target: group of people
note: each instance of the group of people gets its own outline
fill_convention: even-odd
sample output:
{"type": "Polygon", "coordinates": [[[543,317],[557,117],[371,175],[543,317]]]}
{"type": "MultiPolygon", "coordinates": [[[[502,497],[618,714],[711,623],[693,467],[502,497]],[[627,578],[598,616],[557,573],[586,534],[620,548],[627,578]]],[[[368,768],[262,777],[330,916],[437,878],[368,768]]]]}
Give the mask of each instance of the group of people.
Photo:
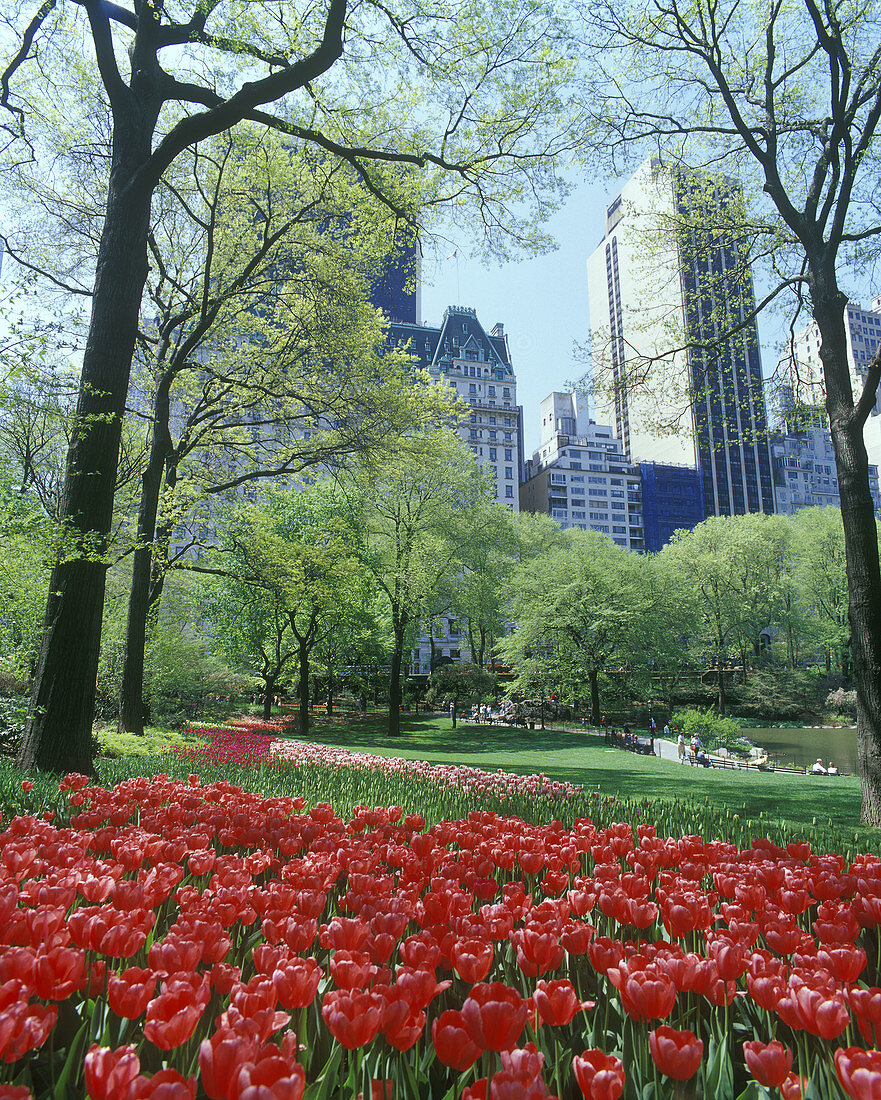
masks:
{"type": "Polygon", "coordinates": [[[810,770],[810,774],[815,775],[828,775],[835,776],[839,775],[839,771],[830,759],[828,767],[824,766],[822,758],[818,758],[810,770]]]}
{"type": "MultiPolygon", "coordinates": [[[[711,762],[699,736],[696,733],[691,739],[690,746],[691,752],[695,763],[704,767],[712,767],[711,762]]],[[[679,762],[683,764],[686,763],[686,744],[683,732],[680,729],[677,739],[677,747],[679,762]]]]}

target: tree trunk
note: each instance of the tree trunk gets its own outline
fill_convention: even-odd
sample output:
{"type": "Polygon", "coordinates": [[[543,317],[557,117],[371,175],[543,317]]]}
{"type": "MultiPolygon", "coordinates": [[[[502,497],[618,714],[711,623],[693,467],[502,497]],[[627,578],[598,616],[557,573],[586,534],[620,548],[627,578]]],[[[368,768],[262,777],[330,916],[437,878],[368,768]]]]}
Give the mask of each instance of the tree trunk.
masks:
{"type": "Polygon", "coordinates": [[[724,657],[720,652],[717,657],[718,682],[717,705],[718,715],[724,718],[726,711],[727,703],[725,687],[724,666],[724,657]]]}
{"type": "Polygon", "coordinates": [[[170,375],[158,388],[154,404],[152,437],[148,462],[143,474],[139,506],[137,544],[133,559],[133,568],[128,610],[118,725],[119,732],[144,733],[144,667],[148,617],[151,604],[150,589],[153,561],[153,546],[164,465],[172,444],[168,428],[170,375]]]}
{"type": "Polygon", "coordinates": [[[105,555],[112,519],[119,446],[140,306],[147,273],[146,245],[150,219],[151,188],[133,183],[133,175],[148,157],[156,117],[138,103],[122,118],[116,116],[107,204],[98,254],[89,331],[84,356],[73,437],[68,455],[60,518],[71,539],[66,552],[53,569],[28,723],[16,764],[24,770],[92,773],[92,726],[107,565],[105,555]]]}
{"type": "Polygon", "coordinates": [[[402,616],[394,621],[394,645],[391,660],[389,691],[389,711],[388,732],[390,736],[400,736],[400,711],[402,699],[401,668],[402,670],[404,644],[407,624],[406,616],[402,616]]]}
{"type": "Polygon", "coordinates": [[[264,696],[262,716],[264,721],[269,721],[271,717],[271,712],[272,704],[275,688],[275,679],[266,679],[264,687],[264,696]]]}
{"type": "Polygon", "coordinates": [[[832,276],[829,281],[830,292],[825,297],[812,287],[813,313],[821,334],[820,356],[823,363],[827,407],[835,453],[844,537],[849,598],[850,649],[857,695],[858,755],[862,793],[861,824],[881,827],[881,569],[879,565],[877,530],[868,477],[868,458],[863,437],[863,424],[856,420],[847,357],[847,343],[844,316],[846,297],[838,292],[832,276]]]}
{"type": "Polygon", "coordinates": [[[299,677],[298,690],[299,707],[298,720],[299,732],[305,736],[309,734],[310,722],[310,699],[309,682],[310,646],[309,641],[304,638],[299,641],[298,654],[299,677]]]}
{"type": "Polygon", "coordinates": [[[598,674],[596,670],[591,670],[588,674],[590,687],[591,703],[591,724],[598,727],[600,723],[600,709],[598,683],[598,674]]]}

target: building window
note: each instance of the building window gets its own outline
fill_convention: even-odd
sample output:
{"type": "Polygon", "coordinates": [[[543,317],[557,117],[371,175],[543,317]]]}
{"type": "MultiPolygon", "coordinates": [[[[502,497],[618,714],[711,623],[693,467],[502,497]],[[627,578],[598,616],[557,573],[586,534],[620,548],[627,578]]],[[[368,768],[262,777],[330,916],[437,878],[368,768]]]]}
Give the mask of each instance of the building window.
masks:
{"type": "Polygon", "coordinates": [[[512,448],[505,448],[505,461],[512,461],[512,448]]]}
{"type": "Polygon", "coordinates": [[[505,477],[509,479],[513,477],[512,467],[505,467],[505,477]]]}
{"type": "Polygon", "coordinates": [[[505,498],[513,498],[513,488],[510,484],[505,487],[505,498]]]}
{"type": "Polygon", "coordinates": [[[471,383],[469,386],[469,393],[474,394],[476,394],[477,390],[477,388],[475,383],[471,383]]]}
{"type": "Polygon", "coordinates": [[[497,458],[497,449],[494,447],[489,447],[489,460],[495,462],[497,458]]]}

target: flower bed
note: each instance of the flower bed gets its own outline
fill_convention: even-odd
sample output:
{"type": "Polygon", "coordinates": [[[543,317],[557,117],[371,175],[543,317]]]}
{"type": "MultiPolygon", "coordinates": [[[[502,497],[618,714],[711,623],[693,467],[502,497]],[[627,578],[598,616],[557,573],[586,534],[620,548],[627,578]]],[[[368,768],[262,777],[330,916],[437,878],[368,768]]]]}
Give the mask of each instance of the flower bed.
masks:
{"type": "Polygon", "coordinates": [[[271,762],[298,767],[316,767],[322,770],[339,768],[403,777],[444,789],[450,789],[480,797],[489,796],[503,800],[519,796],[548,803],[571,801],[583,792],[580,786],[554,780],[542,774],[522,776],[502,771],[491,772],[468,766],[434,765],[424,761],[359,752],[337,747],[274,737],[272,733],[282,727],[282,719],[270,724],[255,720],[238,720],[227,727],[193,727],[192,732],[210,738],[210,744],[203,748],[175,750],[182,756],[198,763],[204,760],[212,763],[263,764],[271,762]]]}
{"type": "Polygon", "coordinates": [[[62,784],[71,819],[15,818],[0,836],[0,1097],[188,1100],[257,1100],[341,1097],[481,1097],[498,1097],[737,1096],[780,1086],[783,1096],[870,1097],[881,1089],[879,950],[881,859],[816,856],[805,842],[782,848],[758,837],[748,849],[695,836],[660,837],[650,825],[535,824],[485,811],[432,825],[398,807],[359,808],[345,821],[326,803],[307,808],[302,797],[259,797],[223,781],[203,785],[195,774],[188,782],[136,777],[105,790],[73,775],[62,784]]]}

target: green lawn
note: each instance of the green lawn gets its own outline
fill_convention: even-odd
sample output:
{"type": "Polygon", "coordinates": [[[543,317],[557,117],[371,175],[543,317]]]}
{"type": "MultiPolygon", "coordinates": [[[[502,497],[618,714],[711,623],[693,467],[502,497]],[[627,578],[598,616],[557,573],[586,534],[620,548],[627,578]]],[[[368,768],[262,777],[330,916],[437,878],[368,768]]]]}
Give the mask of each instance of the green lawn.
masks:
{"type": "Polygon", "coordinates": [[[454,732],[449,719],[404,717],[402,737],[390,738],[379,715],[338,724],[319,719],[308,740],[379,754],[526,774],[540,772],[618,797],[697,798],[747,818],[764,817],[810,828],[815,824],[857,827],[860,808],[860,786],[857,778],[840,777],[833,780],[768,773],[696,768],[607,747],[600,736],[591,733],[515,729],[459,722],[454,732]]]}

